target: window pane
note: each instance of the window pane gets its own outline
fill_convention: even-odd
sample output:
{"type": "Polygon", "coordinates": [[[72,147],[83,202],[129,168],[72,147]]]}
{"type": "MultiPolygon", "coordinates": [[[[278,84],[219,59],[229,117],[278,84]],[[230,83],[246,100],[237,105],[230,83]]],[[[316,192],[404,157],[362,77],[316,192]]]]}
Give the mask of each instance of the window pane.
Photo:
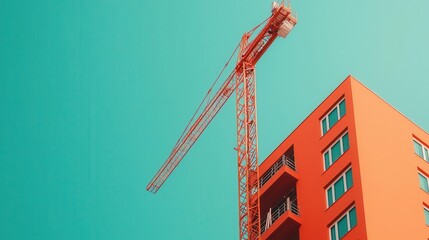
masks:
{"type": "Polygon", "coordinates": [[[329,151],[327,151],[324,155],[325,169],[328,169],[330,165],[329,155],[329,151]]]}
{"type": "Polygon", "coordinates": [[[349,148],[349,142],[348,133],[347,133],[342,137],[343,145],[343,150],[344,152],[348,150],[349,148]]]}
{"type": "Polygon", "coordinates": [[[338,225],[338,232],[340,240],[346,233],[347,233],[349,229],[348,230],[347,219],[347,215],[345,216],[339,220],[338,225]]]}
{"type": "Polygon", "coordinates": [[[413,141],[414,143],[414,149],[416,154],[423,158],[423,156],[422,145],[415,141],[413,141]]]}
{"type": "Polygon", "coordinates": [[[419,173],[419,180],[421,189],[422,189],[429,193],[429,185],[426,177],[419,173]]]}
{"type": "Polygon", "coordinates": [[[350,229],[351,229],[357,225],[356,210],[356,208],[354,207],[349,211],[350,223],[350,229]]]}
{"type": "Polygon", "coordinates": [[[339,105],[340,111],[340,118],[344,116],[346,112],[345,100],[342,100],[339,105]]]}
{"type": "Polygon", "coordinates": [[[332,226],[330,230],[331,236],[331,240],[337,240],[336,235],[336,226],[334,226],[336,225],[332,226]]]}
{"type": "Polygon", "coordinates": [[[344,179],[342,178],[340,178],[334,185],[335,200],[336,200],[343,195],[345,191],[344,186],[344,179]]]}
{"type": "Polygon", "coordinates": [[[331,148],[332,158],[332,163],[334,163],[341,155],[340,141],[339,141],[331,148]]]}
{"type": "Polygon", "coordinates": [[[428,161],[429,161],[429,156],[428,149],[425,148],[424,150],[425,152],[425,160],[428,161]]]}
{"type": "Polygon", "coordinates": [[[338,120],[338,111],[336,107],[331,113],[330,112],[328,116],[329,120],[329,128],[331,128],[338,120]]]}
{"type": "Polygon", "coordinates": [[[349,169],[346,173],[346,181],[347,189],[350,189],[353,185],[352,170],[353,169],[349,169]]]}
{"type": "Polygon", "coordinates": [[[324,135],[327,131],[327,124],[326,119],[325,117],[322,121],[322,129],[324,135]]]}
{"type": "Polygon", "coordinates": [[[331,206],[333,203],[332,191],[332,187],[328,189],[327,192],[328,206],[331,206]]]}
{"type": "Polygon", "coordinates": [[[426,225],[428,225],[429,227],[429,210],[425,208],[424,207],[424,212],[426,225]]]}

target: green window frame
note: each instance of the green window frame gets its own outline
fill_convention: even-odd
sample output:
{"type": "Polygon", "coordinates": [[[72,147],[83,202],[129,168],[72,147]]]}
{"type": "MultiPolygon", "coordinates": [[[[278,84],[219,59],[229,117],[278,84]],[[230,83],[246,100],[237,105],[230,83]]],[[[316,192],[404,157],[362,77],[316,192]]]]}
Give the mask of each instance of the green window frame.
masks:
{"type": "Polygon", "coordinates": [[[342,135],[342,136],[338,138],[338,140],[333,143],[323,154],[324,165],[324,169],[325,171],[334,163],[348,150],[350,146],[349,143],[349,139],[348,132],[347,132],[342,135]]]}
{"type": "Polygon", "coordinates": [[[352,170],[351,166],[339,176],[326,190],[327,201],[327,205],[328,209],[331,206],[343,195],[353,186],[352,170]]]}
{"type": "Polygon", "coordinates": [[[330,240],[337,240],[341,239],[350,231],[357,225],[356,207],[354,205],[353,207],[340,217],[338,221],[331,225],[329,229],[330,240]]]}
{"type": "Polygon", "coordinates": [[[330,229],[330,239],[333,240],[337,240],[336,235],[336,227],[334,224],[330,229]]]}
{"type": "Polygon", "coordinates": [[[429,226],[429,209],[426,207],[424,207],[424,211],[425,221],[426,225],[429,226]]]}
{"type": "Polygon", "coordinates": [[[429,162],[429,149],[423,144],[415,139],[413,139],[414,152],[424,160],[429,162]]]}
{"type": "Polygon", "coordinates": [[[429,184],[428,177],[424,174],[420,172],[418,173],[419,179],[419,184],[421,189],[428,193],[429,193],[429,184]]]}
{"type": "Polygon", "coordinates": [[[340,102],[333,107],[332,108],[326,115],[324,115],[320,121],[321,123],[322,136],[332,128],[346,113],[346,103],[344,97],[340,102]]]}

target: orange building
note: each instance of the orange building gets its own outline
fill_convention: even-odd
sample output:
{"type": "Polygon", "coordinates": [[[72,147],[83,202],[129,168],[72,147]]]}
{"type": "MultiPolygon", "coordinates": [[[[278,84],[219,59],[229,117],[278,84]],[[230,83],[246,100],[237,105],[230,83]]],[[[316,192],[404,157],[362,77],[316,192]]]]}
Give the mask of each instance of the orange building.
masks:
{"type": "Polygon", "coordinates": [[[273,151],[259,167],[260,177],[260,196],[262,240],[393,240],[418,240],[429,239],[429,135],[399,112],[350,75],[273,151]]]}

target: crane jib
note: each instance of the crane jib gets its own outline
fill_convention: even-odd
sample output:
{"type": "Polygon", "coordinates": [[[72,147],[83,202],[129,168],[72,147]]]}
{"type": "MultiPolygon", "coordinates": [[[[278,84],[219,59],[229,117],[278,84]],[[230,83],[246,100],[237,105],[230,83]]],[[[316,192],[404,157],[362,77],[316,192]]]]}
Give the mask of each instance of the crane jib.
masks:
{"type": "MultiPolygon", "coordinates": [[[[282,5],[275,9],[266,24],[256,37],[249,43],[239,59],[234,70],[229,76],[210,103],[207,106],[205,110],[194,123],[183,138],[173,149],[166,161],[157,173],[149,183],[145,189],[155,194],[190,148],[201,133],[200,131],[204,130],[206,126],[205,123],[209,123],[235,89],[235,84],[231,84],[231,82],[235,77],[235,73],[240,73],[244,62],[253,65],[255,65],[275,39],[284,22],[288,22],[292,26],[296,24],[297,20],[288,7],[282,5]],[[199,132],[197,136],[193,135],[193,131],[199,132]],[[214,116],[212,110],[211,107],[215,109],[214,116]],[[204,127],[198,125],[204,123],[204,127]],[[193,136],[192,140],[188,137],[193,136]],[[208,120],[206,117],[212,118],[208,120]]],[[[250,33],[245,33],[245,36],[250,37],[250,33]]],[[[291,26],[288,30],[286,31],[291,31],[291,26]]]]}

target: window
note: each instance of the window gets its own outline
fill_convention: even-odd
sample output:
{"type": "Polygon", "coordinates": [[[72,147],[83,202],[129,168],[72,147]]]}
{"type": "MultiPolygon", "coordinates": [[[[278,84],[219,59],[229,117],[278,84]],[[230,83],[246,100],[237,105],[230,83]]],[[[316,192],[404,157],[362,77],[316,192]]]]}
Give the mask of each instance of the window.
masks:
{"type": "Polygon", "coordinates": [[[426,226],[427,224],[429,227],[429,212],[428,208],[424,207],[424,212],[426,226]]]}
{"type": "Polygon", "coordinates": [[[427,148],[422,144],[416,140],[413,140],[414,148],[415,153],[421,157],[423,159],[429,162],[429,152],[428,148],[427,148]]]}
{"type": "Polygon", "coordinates": [[[330,227],[330,240],[338,240],[342,238],[352,229],[357,225],[356,210],[355,206],[353,206],[349,211],[344,214],[341,218],[330,227]]]}
{"type": "Polygon", "coordinates": [[[328,187],[326,191],[327,197],[327,202],[329,208],[336,200],[337,200],[347,191],[353,186],[352,171],[351,167],[349,169],[342,174],[332,185],[328,187]]]}
{"type": "Polygon", "coordinates": [[[419,176],[419,180],[420,188],[426,192],[429,193],[429,189],[428,178],[423,174],[419,172],[418,175],[419,176]]]}
{"type": "Polygon", "coordinates": [[[322,131],[322,135],[323,135],[338,122],[338,120],[342,118],[345,114],[346,112],[345,99],[343,99],[336,105],[333,108],[328,114],[323,117],[321,121],[322,131]]]}
{"type": "Polygon", "coordinates": [[[339,138],[331,147],[329,147],[327,151],[323,154],[324,158],[324,167],[326,171],[341,155],[349,149],[349,141],[348,134],[347,132],[339,138]]]}

